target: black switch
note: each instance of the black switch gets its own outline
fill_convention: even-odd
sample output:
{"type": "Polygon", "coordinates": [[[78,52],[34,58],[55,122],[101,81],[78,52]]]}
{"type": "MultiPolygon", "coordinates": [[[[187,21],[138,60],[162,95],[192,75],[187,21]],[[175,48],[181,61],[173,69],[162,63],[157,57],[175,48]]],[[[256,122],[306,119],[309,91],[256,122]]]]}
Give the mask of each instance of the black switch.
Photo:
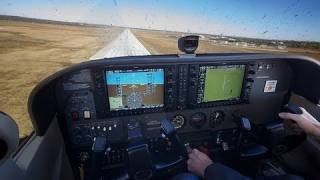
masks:
{"type": "Polygon", "coordinates": [[[250,70],[249,69],[248,74],[250,74],[254,75],[255,73],[255,71],[254,70],[250,70]]]}
{"type": "Polygon", "coordinates": [[[247,78],[247,82],[249,82],[253,83],[255,81],[251,78],[247,78]]]}

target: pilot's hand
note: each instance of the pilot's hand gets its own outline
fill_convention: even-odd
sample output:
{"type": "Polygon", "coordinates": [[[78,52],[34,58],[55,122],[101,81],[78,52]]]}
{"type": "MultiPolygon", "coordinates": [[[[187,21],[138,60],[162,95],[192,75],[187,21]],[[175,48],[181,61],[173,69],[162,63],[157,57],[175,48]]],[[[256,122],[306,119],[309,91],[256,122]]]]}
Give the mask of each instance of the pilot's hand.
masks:
{"type": "Polygon", "coordinates": [[[206,169],[209,165],[213,163],[211,159],[205,154],[196,149],[193,149],[189,154],[189,158],[187,162],[188,168],[189,171],[203,178],[204,178],[204,174],[206,169]]]}
{"type": "Polygon", "coordinates": [[[312,135],[320,139],[320,122],[315,119],[312,115],[308,113],[305,109],[300,107],[303,112],[302,114],[294,114],[285,112],[279,113],[279,118],[280,116],[283,120],[284,118],[284,123],[297,133],[302,130],[303,131],[308,134],[312,135]]]}
{"type": "Polygon", "coordinates": [[[291,132],[297,135],[301,135],[304,131],[295,121],[288,119],[283,119],[283,124],[284,122],[285,129],[287,129],[291,132]]]}

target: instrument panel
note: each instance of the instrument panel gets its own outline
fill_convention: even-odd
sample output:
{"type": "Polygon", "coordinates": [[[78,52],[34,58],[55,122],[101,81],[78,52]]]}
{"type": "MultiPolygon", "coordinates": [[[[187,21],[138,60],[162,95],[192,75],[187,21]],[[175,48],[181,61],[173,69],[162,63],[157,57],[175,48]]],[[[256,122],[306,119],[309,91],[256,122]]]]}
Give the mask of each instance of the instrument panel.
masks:
{"type": "Polygon", "coordinates": [[[234,116],[240,114],[249,118],[256,124],[261,124],[276,118],[289,90],[291,78],[291,69],[285,61],[243,61],[209,62],[190,62],[142,64],[102,66],[82,69],[68,74],[62,77],[57,84],[56,91],[60,116],[64,121],[69,141],[76,147],[91,146],[94,137],[101,135],[107,136],[110,143],[123,143],[126,139],[126,124],[133,119],[139,121],[143,125],[145,136],[151,139],[161,136],[159,132],[161,118],[169,118],[179,133],[195,133],[199,132],[234,128],[236,125],[233,120],[234,116]]]}
{"type": "Polygon", "coordinates": [[[283,154],[291,150],[301,143],[304,137],[297,137],[295,142],[291,142],[291,135],[287,133],[277,113],[287,110],[286,106],[295,96],[301,96],[317,105],[319,98],[319,85],[311,80],[319,75],[317,63],[313,60],[304,57],[264,54],[225,53],[227,54],[199,54],[159,55],[135,57],[121,57],[84,62],[64,69],[48,77],[36,86],[29,97],[29,112],[37,136],[44,136],[52,124],[58,124],[64,140],[67,153],[75,174],[80,176],[84,171],[91,175],[91,170],[100,169],[109,177],[118,177],[118,173],[124,172],[133,175],[143,169],[143,166],[137,167],[135,162],[141,162],[149,167],[148,163],[152,162],[157,177],[169,175],[172,170],[184,165],[185,156],[184,149],[196,148],[220,158],[222,163],[232,157],[250,159],[271,152],[270,156],[283,154]],[[139,148],[143,153],[134,153],[135,149],[139,148]],[[259,150],[252,154],[251,148],[258,149],[259,150]]]}

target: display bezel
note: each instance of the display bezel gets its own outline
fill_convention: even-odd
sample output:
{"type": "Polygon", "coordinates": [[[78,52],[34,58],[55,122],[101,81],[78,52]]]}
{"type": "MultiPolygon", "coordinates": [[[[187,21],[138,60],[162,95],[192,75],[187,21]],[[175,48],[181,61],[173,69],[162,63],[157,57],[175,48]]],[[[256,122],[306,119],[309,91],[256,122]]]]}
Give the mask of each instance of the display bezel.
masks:
{"type": "Polygon", "coordinates": [[[198,77],[197,84],[195,90],[195,98],[193,99],[192,106],[199,107],[210,107],[226,105],[231,105],[236,104],[247,103],[248,101],[249,92],[245,90],[247,89],[246,88],[248,73],[248,63],[228,63],[224,64],[210,63],[211,64],[208,63],[204,64],[199,64],[198,68],[197,69],[197,79],[198,77]],[[197,102],[198,95],[199,97],[198,91],[200,87],[199,83],[200,79],[200,68],[203,67],[209,66],[213,67],[226,66],[232,66],[235,65],[244,65],[244,74],[242,82],[241,91],[240,95],[238,99],[220,100],[214,101],[204,102],[198,103],[200,102],[197,102]]]}
{"type": "Polygon", "coordinates": [[[106,93],[106,97],[107,110],[106,110],[108,114],[113,116],[126,115],[139,114],[151,112],[162,112],[165,110],[166,104],[166,96],[167,92],[166,85],[166,78],[165,80],[166,74],[166,67],[164,66],[147,66],[149,67],[141,66],[118,66],[116,67],[106,67],[104,70],[104,84],[106,93]],[[122,71],[147,70],[149,69],[162,69],[164,73],[164,90],[163,101],[163,105],[164,106],[160,107],[142,108],[132,109],[116,110],[116,111],[110,109],[109,94],[107,86],[107,79],[106,75],[107,71],[115,71],[117,70],[122,71]]]}

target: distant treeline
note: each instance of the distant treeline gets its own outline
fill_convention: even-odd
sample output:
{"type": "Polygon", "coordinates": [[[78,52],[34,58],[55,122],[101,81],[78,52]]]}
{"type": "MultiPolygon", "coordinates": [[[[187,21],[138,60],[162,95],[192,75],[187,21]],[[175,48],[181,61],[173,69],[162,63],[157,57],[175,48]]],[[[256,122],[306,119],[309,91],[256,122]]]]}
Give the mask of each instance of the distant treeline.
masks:
{"type": "Polygon", "coordinates": [[[297,41],[285,41],[285,45],[288,47],[297,48],[302,48],[316,50],[320,50],[320,43],[318,42],[313,42],[297,41]]]}
{"type": "Polygon", "coordinates": [[[96,27],[105,27],[108,25],[92,24],[85,23],[73,22],[68,22],[60,21],[50,20],[42,19],[32,18],[16,16],[0,15],[0,20],[4,20],[21,21],[26,22],[41,23],[48,24],[65,25],[81,26],[96,27]]]}
{"type": "Polygon", "coordinates": [[[320,42],[308,41],[303,41],[285,40],[277,40],[259,39],[252,38],[238,37],[228,37],[237,40],[234,42],[242,42],[253,43],[259,46],[259,45],[278,46],[285,46],[289,48],[300,48],[316,50],[320,50],[320,42]]]}

